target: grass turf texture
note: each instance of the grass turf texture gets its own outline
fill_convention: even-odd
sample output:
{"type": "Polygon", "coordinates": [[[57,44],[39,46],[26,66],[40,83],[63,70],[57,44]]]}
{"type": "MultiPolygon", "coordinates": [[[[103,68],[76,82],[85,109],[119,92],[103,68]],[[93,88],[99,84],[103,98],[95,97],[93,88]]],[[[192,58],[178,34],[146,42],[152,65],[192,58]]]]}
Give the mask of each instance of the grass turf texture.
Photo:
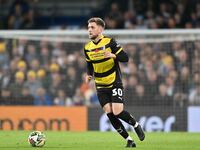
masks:
{"type": "MultiPolygon", "coordinates": [[[[123,140],[117,133],[113,132],[65,132],[45,131],[44,133],[47,139],[46,143],[44,147],[40,148],[31,147],[27,142],[27,138],[30,132],[31,131],[0,131],[0,150],[14,150],[18,149],[22,150],[31,149],[54,150],[118,150],[125,149],[126,141],[123,140]]],[[[130,133],[133,138],[134,138],[138,148],[132,148],[139,150],[192,150],[200,150],[200,133],[193,133],[179,132],[173,133],[146,133],[146,138],[143,142],[139,141],[134,133],[130,133]]]]}

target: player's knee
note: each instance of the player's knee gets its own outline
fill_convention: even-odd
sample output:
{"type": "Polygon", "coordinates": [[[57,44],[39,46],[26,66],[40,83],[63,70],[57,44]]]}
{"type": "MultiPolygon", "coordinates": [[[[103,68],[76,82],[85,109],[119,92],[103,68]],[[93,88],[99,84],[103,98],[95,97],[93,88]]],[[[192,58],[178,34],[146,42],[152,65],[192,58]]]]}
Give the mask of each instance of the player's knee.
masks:
{"type": "Polygon", "coordinates": [[[119,115],[122,111],[123,110],[119,110],[113,109],[113,113],[115,116],[119,115]]]}
{"type": "Polygon", "coordinates": [[[123,110],[123,104],[120,104],[116,103],[112,105],[112,111],[114,115],[119,115],[123,110]]]}
{"type": "Polygon", "coordinates": [[[107,113],[111,113],[112,111],[110,104],[106,104],[103,108],[104,112],[107,113]]]}
{"type": "Polygon", "coordinates": [[[103,109],[106,114],[113,112],[109,109],[103,109]]]}

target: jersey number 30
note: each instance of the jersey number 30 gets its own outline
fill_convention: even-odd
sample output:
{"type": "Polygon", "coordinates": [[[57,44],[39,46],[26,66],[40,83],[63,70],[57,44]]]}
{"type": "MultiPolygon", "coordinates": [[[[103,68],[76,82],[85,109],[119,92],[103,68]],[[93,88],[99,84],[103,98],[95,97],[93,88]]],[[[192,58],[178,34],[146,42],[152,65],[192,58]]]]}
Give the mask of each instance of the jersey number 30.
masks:
{"type": "Polygon", "coordinates": [[[121,88],[114,88],[112,91],[112,96],[118,96],[116,95],[121,96],[123,95],[123,92],[121,88]]]}

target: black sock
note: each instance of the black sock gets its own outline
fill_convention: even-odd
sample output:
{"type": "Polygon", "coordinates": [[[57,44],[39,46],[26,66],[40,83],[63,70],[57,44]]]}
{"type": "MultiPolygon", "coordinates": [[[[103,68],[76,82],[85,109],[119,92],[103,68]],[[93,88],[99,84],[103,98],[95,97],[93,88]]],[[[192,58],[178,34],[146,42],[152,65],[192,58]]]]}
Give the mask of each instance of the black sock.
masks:
{"type": "Polygon", "coordinates": [[[136,124],[136,120],[130,113],[126,111],[122,111],[120,114],[116,115],[116,116],[129,124],[133,126],[136,124]]]}
{"type": "Polygon", "coordinates": [[[112,113],[108,113],[107,115],[112,125],[123,138],[125,139],[129,136],[125,128],[119,119],[112,113]]]}

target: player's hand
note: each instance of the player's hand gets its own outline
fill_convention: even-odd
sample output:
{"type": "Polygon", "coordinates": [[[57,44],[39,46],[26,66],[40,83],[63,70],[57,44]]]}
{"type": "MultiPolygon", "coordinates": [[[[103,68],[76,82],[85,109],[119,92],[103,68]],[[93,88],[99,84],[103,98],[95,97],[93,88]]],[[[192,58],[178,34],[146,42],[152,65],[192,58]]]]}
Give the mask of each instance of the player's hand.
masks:
{"type": "Polygon", "coordinates": [[[105,50],[104,57],[107,58],[114,58],[115,60],[116,56],[116,55],[110,52],[106,51],[105,50]]]}
{"type": "Polygon", "coordinates": [[[85,80],[86,83],[89,83],[92,78],[92,76],[90,75],[86,75],[85,80]]]}

